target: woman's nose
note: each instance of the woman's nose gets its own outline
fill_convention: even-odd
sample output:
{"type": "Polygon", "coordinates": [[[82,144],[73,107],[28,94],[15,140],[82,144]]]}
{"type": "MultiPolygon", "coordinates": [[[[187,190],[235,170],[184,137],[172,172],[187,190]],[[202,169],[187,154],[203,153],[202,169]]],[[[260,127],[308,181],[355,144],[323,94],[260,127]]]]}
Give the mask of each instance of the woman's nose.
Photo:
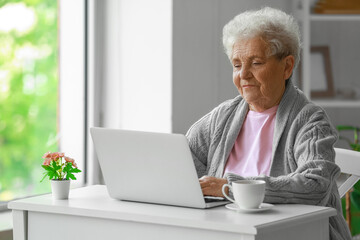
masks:
{"type": "Polygon", "coordinates": [[[243,66],[240,71],[240,78],[243,79],[247,79],[251,77],[251,72],[249,68],[250,67],[244,66],[243,66]]]}

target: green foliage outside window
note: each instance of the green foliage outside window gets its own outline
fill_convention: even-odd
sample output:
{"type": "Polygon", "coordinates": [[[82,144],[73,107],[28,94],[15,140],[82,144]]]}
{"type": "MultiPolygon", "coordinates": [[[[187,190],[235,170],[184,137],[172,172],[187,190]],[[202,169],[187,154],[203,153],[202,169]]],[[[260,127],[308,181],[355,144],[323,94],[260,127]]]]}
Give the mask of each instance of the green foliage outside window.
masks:
{"type": "Polygon", "coordinates": [[[0,201],[6,201],[20,197],[47,192],[51,189],[48,183],[39,183],[42,175],[42,156],[44,152],[53,151],[58,151],[56,138],[57,128],[58,82],[58,73],[57,50],[58,46],[57,19],[57,0],[0,0],[0,201]]]}

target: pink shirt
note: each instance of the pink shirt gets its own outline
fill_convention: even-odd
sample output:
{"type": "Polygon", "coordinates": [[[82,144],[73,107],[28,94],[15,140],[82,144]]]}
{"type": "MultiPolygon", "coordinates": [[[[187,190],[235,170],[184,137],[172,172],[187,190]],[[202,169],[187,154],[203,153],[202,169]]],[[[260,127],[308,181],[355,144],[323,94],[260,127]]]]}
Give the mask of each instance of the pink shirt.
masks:
{"type": "Polygon", "coordinates": [[[264,175],[269,175],[271,165],[272,147],[276,112],[279,106],[275,106],[265,111],[260,113],[259,112],[249,111],[234,145],[226,164],[224,174],[228,172],[234,173],[244,177],[264,175]]]}

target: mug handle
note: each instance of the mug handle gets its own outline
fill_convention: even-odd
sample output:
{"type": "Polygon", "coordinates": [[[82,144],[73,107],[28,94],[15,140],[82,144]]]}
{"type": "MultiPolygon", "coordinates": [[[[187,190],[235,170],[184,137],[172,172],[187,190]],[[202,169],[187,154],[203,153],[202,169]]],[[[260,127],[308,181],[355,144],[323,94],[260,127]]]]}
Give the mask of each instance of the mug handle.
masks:
{"type": "Polygon", "coordinates": [[[225,190],[226,188],[227,187],[232,190],[232,186],[229,184],[224,184],[222,187],[222,192],[225,197],[225,198],[234,203],[235,203],[234,199],[231,198],[227,195],[225,190]]]}

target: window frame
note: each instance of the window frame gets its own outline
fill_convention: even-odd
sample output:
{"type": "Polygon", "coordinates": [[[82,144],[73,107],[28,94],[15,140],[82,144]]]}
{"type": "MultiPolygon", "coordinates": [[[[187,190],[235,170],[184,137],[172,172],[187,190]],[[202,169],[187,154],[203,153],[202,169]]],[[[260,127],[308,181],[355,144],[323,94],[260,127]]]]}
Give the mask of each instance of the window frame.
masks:
{"type": "Polygon", "coordinates": [[[59,0],[59,56],[59,130],[61,134],[59,142],[59,147],[60,151],[75,159],[79,168],[83,171],[76,175],[77,180],[72,181],[71,188],[84,186],[86,182],[87,166],[86,161],[87,149],[86,151],[87,134],[87,63],[87,7],[87,0],[75,0],[71,1],[63,0],[59,0]],[[73,119],[74,114],[78,119],[73,119]]]}

